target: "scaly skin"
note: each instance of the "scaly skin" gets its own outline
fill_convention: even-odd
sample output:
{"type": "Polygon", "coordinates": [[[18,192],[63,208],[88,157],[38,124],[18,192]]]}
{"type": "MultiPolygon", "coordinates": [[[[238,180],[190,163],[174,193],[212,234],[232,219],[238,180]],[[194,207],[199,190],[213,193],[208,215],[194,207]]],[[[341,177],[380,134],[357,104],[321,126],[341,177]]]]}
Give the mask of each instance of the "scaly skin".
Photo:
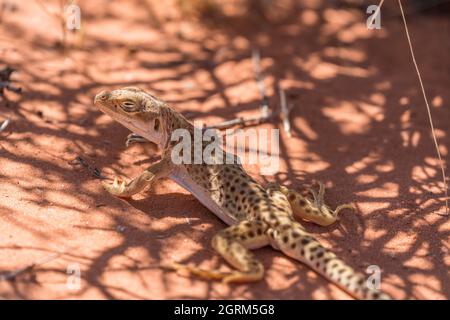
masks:
{"type": "MultiPolygon", "coordinates": [[[[131,130],[135,135],[129,136],[127,142],[143,142],[143,138],[156,144],[162,149],[162,159],[145,170],[129,183],[121,182],[116,179],[113,184],[103,183],[106,190],[117,197],[129,197],[152,185],[161,178],[171,178],[188,190],[201,202],[229,226],[215,235],[212,240],[212,246],[235,270],[227,273],[214,270],[203,270],[197,267],[173,263],[165,267],[184,273],[192,274],[208,279],[229,282],[248,282],[262,280],[264,273],[264,267],[254,256],[250,250],[269,245],[289,256],[304,263],[355,297],[363,299],[389,299],[388,295],[378,290],[367,287],[364,276],[356,272],[329,250],[324,247],[294,219],[299,218],[324,226],[334,223],[340,210],[353,207],[349,205],[340,205],[333,211],[324,202],[324,188],[321,183],[318,195],[312,190],[313,200],[283,186],[271,184],[265,189],[247,174],[240,164],[174,164],[170,156],[178,141],[171,141],[171,135],[175,129],[186,129],[193,138],[195,128],[191,123],[161,100],[137,88],[130,87],[108,92],[101,92],[95,98],[95,106],[131,130]]],[[[231,155],[221,150],[223,158],[231,155]]]]}

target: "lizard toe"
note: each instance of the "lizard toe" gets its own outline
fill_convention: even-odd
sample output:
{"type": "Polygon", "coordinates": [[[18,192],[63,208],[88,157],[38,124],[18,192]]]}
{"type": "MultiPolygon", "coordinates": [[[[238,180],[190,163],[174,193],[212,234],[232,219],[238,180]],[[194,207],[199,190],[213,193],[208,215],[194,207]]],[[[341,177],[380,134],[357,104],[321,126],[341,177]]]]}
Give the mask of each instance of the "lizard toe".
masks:
{"type": "Polygon", "coordinates": [[[103,181],[102,180],[102,184],[103,188],[111,194],[115,196],[122,197],[129,197],[126,193],[126,185],[125,181],[120,180],[116,177],[113,184],[103,181]]]}

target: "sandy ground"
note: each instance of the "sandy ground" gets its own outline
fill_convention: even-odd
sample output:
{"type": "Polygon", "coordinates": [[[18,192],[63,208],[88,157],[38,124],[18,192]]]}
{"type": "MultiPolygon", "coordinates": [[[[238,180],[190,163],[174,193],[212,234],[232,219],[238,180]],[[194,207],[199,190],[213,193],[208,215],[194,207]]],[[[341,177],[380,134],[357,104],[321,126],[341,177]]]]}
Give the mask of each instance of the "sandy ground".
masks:
{"type": "MultiPolygon", "coordinates": [[[[258,18],[251,19],[231,11],[211,24],[182,19],[173,6],[141,1],[81,1],[83,36],[69,34],[68,43],[78,46],[62,53],[56,42],[61,36],[57,20],[43,11],[36,1],[17,1],[16,11],[3,13],[0,24],[0,63],[18,68],[13,78],[23,89],[21,96],[7,91],[8,101],[0,101],[0,122],[9,117],[11,123],[0,135],[0,271],[5,272],[18,269],[62,251],[62,255],[10,281],[0,281],[0,297],[32,299],[173,298],[215,299],[349,299],[348,295],[304,266],[268,248],[256,252],[266,267],[266,278],[257,284],[227,285],[180,277],[159,268],[159,263],[177,260],[209,267],[228,268],[210,246],[210,238],[225,226],[192,196],[170,180],[157,184],[153,193],[143,192],[127,202],[110,196],[85,166],[75,164],[77,156],[109,178],[117,175],[131,179],[158,157],[146,155],[141,146],[124,147],[128,131],[95,109],[92,103],[94,95],[101,90],[137,85],[165,99],[190,119],[211,123],[258,113],[260,99],[253,75],[251,52],[254,47],[260,48],[272,108],[279,108],[276,86],[280,81],[293,107],[292,115],[293,138],[281,134],[281,165],[278,175],[262,177],[254,166],[248,170],[263,183],[277,181],[301,190],[320,179],[329,187],[326,200],[332,205],[354,201],[358,209],[356,213],[345,212],[337,224],[326,229],[305,223],[306,228],[357,270],[364,271],[368,265],[378,265],[382,271],[382,288],[396,299],[450,299],[450,222],[444,211],[441,177],[424,104],[395,2],[387,5],[381,30],[367,30],[364,10],[319,5],[322,1],[304,1],[302,6],[288,7],[281,5],[271,12],[271,25],[258,18]]],[[[449,142],[450,24],[449,15],[429,14],[408,16],[410,29],[431,105],[441,152],[446,159],[449,142]]],[[[274,122],[259,128],[278,128],[274,122]]],[[[58,6],[47,6],[50,12],[58,6]]]]}

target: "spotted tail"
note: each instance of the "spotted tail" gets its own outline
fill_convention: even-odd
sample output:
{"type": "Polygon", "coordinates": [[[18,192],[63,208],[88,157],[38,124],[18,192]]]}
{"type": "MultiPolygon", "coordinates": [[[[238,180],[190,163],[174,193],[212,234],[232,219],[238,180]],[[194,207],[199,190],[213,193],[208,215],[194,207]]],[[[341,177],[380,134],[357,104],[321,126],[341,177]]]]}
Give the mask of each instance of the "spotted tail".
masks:
{"type": "Polygon", "coordinates": [[[364,275],[355,271],[341,260],[332,252],[321,245],[313,236],[309,234],[298,224],[294,224],[289,228],[274,235],[275,243],[274,245],[287,255],[310,266],[313,270],[319,273],[356,298],[366,300],[391,299],[388,295],[374,288],[370,288],[367,284],[364,275]]]}

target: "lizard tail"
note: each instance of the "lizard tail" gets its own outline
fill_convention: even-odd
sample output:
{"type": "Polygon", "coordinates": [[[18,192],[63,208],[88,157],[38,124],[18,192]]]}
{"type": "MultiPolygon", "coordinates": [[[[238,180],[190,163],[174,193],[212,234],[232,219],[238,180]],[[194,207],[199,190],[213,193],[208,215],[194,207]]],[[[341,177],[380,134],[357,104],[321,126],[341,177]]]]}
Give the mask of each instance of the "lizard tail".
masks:
{"type": "Polygon", "coordinates": [[[309,234],[299,225],[278,233],[274,238],[275,244],[283,253],[307,265],[356,298],[367,300],[379,300],[392,299],[387,294],[377,289],[367,285],[364,275],[355,271],[339,258],[331,251],[322,246],[313,236],[309,234]]]}

